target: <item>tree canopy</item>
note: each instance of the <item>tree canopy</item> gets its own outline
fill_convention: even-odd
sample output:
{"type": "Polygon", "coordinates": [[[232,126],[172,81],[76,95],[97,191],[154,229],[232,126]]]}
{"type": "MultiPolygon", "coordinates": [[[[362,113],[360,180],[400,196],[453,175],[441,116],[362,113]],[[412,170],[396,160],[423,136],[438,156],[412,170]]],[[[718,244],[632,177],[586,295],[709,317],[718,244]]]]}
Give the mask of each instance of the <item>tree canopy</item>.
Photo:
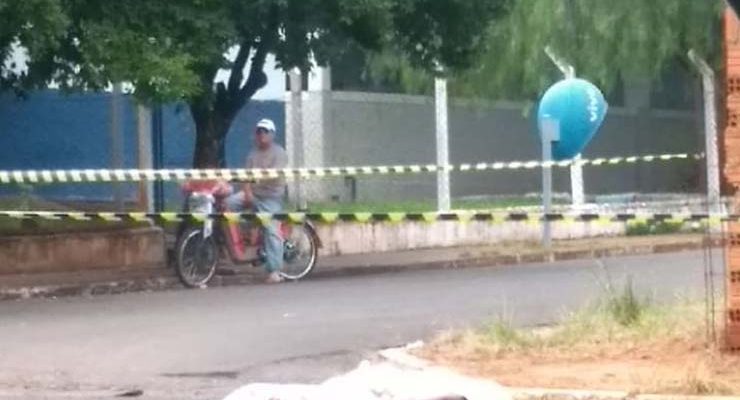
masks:
{"type": "Polygon", "coordinates": [[[564,59],[574,66],[578,73],[608,88],[619,78],[653,77],[660,73],[667,64],[679,58],[685,61],[688,50],[692,48],[715,60],[721,47],[721,36],[718,27],[724,1],[666,0],[654,1],[632,0],[518,0],[505,20],[491,28],[489,41],[491,46],[489,52],[482,58],[481,67],[461,80],[469,90],[477,88],[483,92],[500,92],[505,94],[536,93],[551,83],[548,73],[554,66],[542,49],[549,45],[564,59]]]}
{"type": "Polygon", "coordinates": [[[729,5],[733,8],[736,13],[740,13],[740,0],[728,0],[729,5]]]}
{"type": "MultiPolygon", "coordinates": [[[[22,49],[28,57],[36,57],[58,51],[59,42],[69,21],[59,0],[26,0],[22,1],[10,0],[0,0],[0,89],[19,88],[21,75],[17,73],[21,66],[16,65],[12,58],[13,53],[22,49]]],[[[30,76],[26,75],[26,82],[30,76]]]]}
{"type": "MultiPolygon", "coordinates": [[[[222,160],[224,138],[236,114],[266,82],[264,67],[268,54],[274,54],[279,66],[286,70],[297,67],[307,71],[314,59],[319,65],[353,45],[372,52],[392,48],[417,70],[433,72],[438,66],[459,71],[469,66],[488,43],[485,39],[490,22],[504,11],[505,0],[121,0],[111,1],[89,0],[0,0],[0,23],[26,13],[28,7],[47,7],[54,18],[14,22],[18,27],[0,40],[29,47],[30,60],[28,71],[7,80],[21,89],[43,87],[53,80],[66,89],[101,89],[115,82],[130,82],[137,98],[147,102],[186,101],[189,105],[197,130],[195,165],[201,166],[222,160]],[[230,71],[228,82],[215,83],[219,70],[230,71]],[[49,35],[28,36],[38,26],[48,27],[49,35]],[[225,56],[231,51],[236,55],[232,58],[225,56]]],[[[28,18],[45,13],[39,10],[28,18]]]]}
{"type": "MultiPolygon", "coordinates": [[[[574,66],[579,76],[584,76],[608,90],[621,78],[654,78],[676,60],[687,63],[686,54],[692,47],[718,66],[721,44],[720,16],[725,3],[721,0],[665,0],[655,1],[633,0],[518,0],[508,4],[505,16],[488,28],[487,49],[470,70],[452,74],[452,92],[458,95],[494,98],[533,99],[561,75],[545,53],[544,48],[549,45],[561,58],[574,66]]],[[[415,69],[400,53],[386,52],[379,54],[366,54],[366,62],[361,68],[370,83],[384,82],[391,87],[400,86],[411,92],[431,92],[431,77],[415,69]]]]}

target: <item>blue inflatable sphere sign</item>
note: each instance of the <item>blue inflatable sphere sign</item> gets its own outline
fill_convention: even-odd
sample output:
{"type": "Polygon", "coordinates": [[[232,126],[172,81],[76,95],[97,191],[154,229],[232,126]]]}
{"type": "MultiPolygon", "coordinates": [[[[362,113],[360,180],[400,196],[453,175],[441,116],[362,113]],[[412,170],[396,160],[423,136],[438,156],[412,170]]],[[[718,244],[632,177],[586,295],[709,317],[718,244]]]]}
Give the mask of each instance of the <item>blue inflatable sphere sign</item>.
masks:
{"type": "Polygon", "coordinates": [[[594,85],[586,80],[573,78],[560,81],[548,89],[540,101],[537,116],[538,120],[539,134],[542,135],[544,121],[551,119],[558,121],[560,129],[560,140],[553,143],[552,156],[554,160],[565,160],[573,158],[582,152],[598,131],[604,120],[608,109],[608,105],[601,91],[594,85]]]}

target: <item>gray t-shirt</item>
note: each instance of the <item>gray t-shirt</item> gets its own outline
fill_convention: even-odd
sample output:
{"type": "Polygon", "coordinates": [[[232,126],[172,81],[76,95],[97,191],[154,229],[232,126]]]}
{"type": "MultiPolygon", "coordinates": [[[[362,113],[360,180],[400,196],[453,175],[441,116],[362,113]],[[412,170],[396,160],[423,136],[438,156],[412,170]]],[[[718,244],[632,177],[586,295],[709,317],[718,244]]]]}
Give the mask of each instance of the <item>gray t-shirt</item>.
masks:
{"type": "MultiPolygon", "coordinates": [[[[264,150],[257,148],[253,149],[248,155],[246,165],[247,169],[282,169],[287,167],[288,159],[286,151],[279,145],[273,143],[268,149],[264,150]]],[[[282,198],[285,192],[286,182],[284,178],[278,178],[274,179],[261,179],[252,185],[253,194],[257,197],[262,198],[270,198],[277,199],[282,198]]]]}

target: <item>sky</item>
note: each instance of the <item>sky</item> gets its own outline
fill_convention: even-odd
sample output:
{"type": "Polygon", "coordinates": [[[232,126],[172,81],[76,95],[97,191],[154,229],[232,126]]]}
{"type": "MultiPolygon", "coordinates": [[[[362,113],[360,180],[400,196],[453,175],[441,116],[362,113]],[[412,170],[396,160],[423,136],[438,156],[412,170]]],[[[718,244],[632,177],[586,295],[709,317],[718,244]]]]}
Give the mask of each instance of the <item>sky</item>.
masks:
{"type": "MultiPolygon", "coordinates": [[[[268,78],[267,86],[261,89],[254,97],[255,100],[270,100],[283,99],[285,94],[285,73],[277,68],[274,55],[269,55],[266,61],[265,68],[265,72],[268,78]]],[[[224,70],[220,70],[216,78],[216,82],[227,82],[230,76],[230,71],[224,70]]],[[[238,46],[234,46],[226,56],[229,60],[233,61],[236,57],[238,50],[238,46]]],[[[246,79],[251,62],[246,64],[244,70],[244,75],[246,79]]]]}
{"type": "MultiPolygon", "coordinates": [[[[284,99],[285,93],[285,76],[284,72],[276,67],[275,57],[271,55],[266,59],[265,72],[268,77],[268,82],[267,86],[260,90],[254,97],[255,100],[280,100],[284,99]]],[[[7,67],[15,63],[17,69],[25,69],[27,57],[24,49],[16,47],[9,58],[6,62],[7,67]]],[[[216,83],[227,81],[230,75],[230,71],[220,70],[216,78],[216,83]]],[[[226,56],[233,61],[239,48],[237,47],[231,49],[226,56]]],[[[251,66],[248,63],[245,67],[245,76],[251,66]]],[[[52,84],[49,88],[53,89],[57,86],[52,84]]]]}

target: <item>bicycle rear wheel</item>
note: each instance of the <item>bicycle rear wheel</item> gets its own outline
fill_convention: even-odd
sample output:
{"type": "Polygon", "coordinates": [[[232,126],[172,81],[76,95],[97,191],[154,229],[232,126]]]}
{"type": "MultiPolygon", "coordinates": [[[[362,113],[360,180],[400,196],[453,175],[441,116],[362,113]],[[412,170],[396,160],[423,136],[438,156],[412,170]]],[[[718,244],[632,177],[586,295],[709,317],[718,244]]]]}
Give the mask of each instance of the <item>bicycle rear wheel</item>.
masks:
{"type": "Polygon", "coordinates": [[[288,280],[299,280],[309,275],[314,268],[318,258],[318,238],[313,228],[307,224],[287,226],[284,227],[285,236],[284,247],[284,266],[280,273],[282,277],[288,280]]]}

